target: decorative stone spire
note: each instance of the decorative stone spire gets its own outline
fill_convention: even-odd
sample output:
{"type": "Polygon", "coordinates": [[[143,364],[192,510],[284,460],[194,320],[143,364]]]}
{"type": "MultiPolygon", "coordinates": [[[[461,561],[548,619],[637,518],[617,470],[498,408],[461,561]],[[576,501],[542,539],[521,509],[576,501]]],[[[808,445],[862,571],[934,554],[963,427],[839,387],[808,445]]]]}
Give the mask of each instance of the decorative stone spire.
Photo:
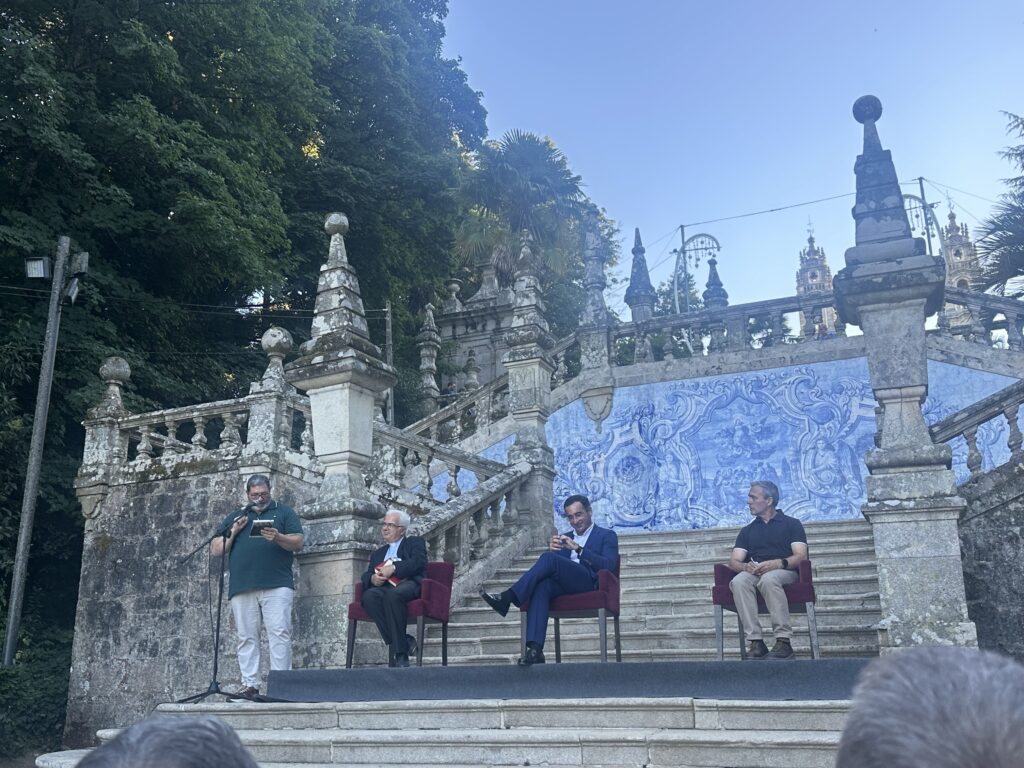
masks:
{"type": "Polygon", "coordinates": [[[325,230],[330,237],[328,260],[320,270],[311,339],[301,346],[301,357],[285,366],[286,378],[296,386],[308,392],[312,414],[313,434],[317,455],[326,469],[316,502],[307,511],[307,517],[332,517],[347,515],[375,519],[383,515],[383,506],[369,497],[362,473],[372,454],[375,393],[391,388],[397,379],[393,368],[384,362],[379,348],[370,341],[357,276],[346,257],[344,237],[349,228],[345,214],[333,213],[325,221],[325,230]]]}
{"type": "Polygon", "coordinates": [[[429,302],[424,309],[424,322],[420,332],[417,337],[417,344],[420,354],[421,393],[427,405],[427,410],[432,413],[437,410],[440,393],[436,379],[437,368],[436,361],[441,344],[441,338],[434,320],[434,306],[429,302]]]}
{"type": "Polygon", "coordinates": [[[344,236],[350,227],[347,217],[341,213],[334,213],[326,218],[325,230],[330,237],[329,255],[326,263],[321,267],[310,340],[303,344],[300,350],[307,359],[325,353],[331,353],[343,346],[380,360],[382,356],[379,348],[370,341],[358,279],[347,258],[344,236]]]}
{"type": "Polygon", "coordinates": [[[270,360],[261,380],[250,383],[250,399],[246,440],[243,451],[254,471],[266,471],[272,461],[271,456],[280,450],[290,448],[292,435],[292,410],[284,396],[295,394],[295,388],[286,379],[282,361],[293,348],[292,335],[284,328],[273,326],[264,333],[260,344],[270,360]]]}
{"type": "Polygon", "coordinates": [[[703,293],[704,304],[705,308],[709,309],[724,308],[728,306],[728,294],[725,289],[717,271],[717,260],[713,257],[708,259],[709,275],[706,285],[706,289],[703,293]]]}
{"type": "Polygon", "coordinates": [[[112,356],[105,359],[99,370],[100,375],[106,386],[106,390],[99,403],[88,411],[87,415],[89,419],[98,419],[106,417],[118,417],[127,415],[128,411],[124,407],[122,397],[122,388],[130,380],[131,370],[127,361],[122,357],[112,356]]]}
{"type": "Polygon", "coordinates": [[[876,124],[882,113],[882,105],[875,96],[863,96],[854,103],[853,112],[855,119],[864,125],[863,153],[857,157],[855,164],[856,184],[856,203],[852,211],[856,226],[855,243],[862,248],[855,254],[863,263],[892,258],[890,244],[895,241],[903,242],[907,256],[926,253],[924,239],[913,238],[891,152],[882,148],[876,124]],[[884,246],[879,249],[871,245],[884,246]]]}
{"type": "Polygon", "coordinates": [[[281,327],[273,326],[261,336],[261,347],[268,356],[269,360],[267,367],[260,381],[252,384],[250,388],[250,393],[261,391],[273,391],[294,392],[294,388],[286,382],[284,373],[283,360],[292,349],[294,343],[290,332],[281,327]]]}
{"type": "Polygon", "coordinates": [[[653,317],[656,296],[656,292],[651,283],[640,233],[638,228],[635,228],[635,242],[632,252],[633,257],[630,282],[625,294],[625,301],[631,307],[632,322],[645,322],[653,317]]]}
{"type": "Polygon", "coordinates": [[[449,294],[443,305],[443,313],[448,314],[459,312],[463,310],[463,305],[459,298],[459,293],[462,286],[462,281],[456,278],[452,278],[447,281],[447,287],[449,294]]]}

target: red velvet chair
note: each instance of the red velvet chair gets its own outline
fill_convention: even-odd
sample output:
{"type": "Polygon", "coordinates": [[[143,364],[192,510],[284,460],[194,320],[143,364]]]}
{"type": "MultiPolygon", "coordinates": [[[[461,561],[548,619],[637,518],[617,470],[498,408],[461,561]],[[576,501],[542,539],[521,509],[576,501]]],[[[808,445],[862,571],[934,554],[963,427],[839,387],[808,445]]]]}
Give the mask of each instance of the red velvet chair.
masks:
{"type": "MultiPolygon", "coordinates": [[[[807,613],[812,659],[820,659],[815,612],[816,593],[813,586],[811,561],[808,559],[801,562],[798,568],[799,580],[784,587],[791,613],[807,613]]],[[[729,584],[736,574],[725,564],[716,564],[714,568],[714,585],[712,589],[712,601],[715,607],[715,624],[717,655],[719,661],[724,660],[724,609],[736,613],[736,606],[729,584]]],[[[739,642],[741,659],[746,659],[746,647],[742,622],[739,621],[739,642]]],[[[758,614],[767,614],[768,610],[760,593],[757,592],[758,614]]]]}
{"type": "MultiPolygon", "coordinates": [[[[408,611],[408,623],[416,622],[417,658],[417,666],[422,666],[425,624],[440,624],[442,633],[442,666],[447,666],[447,654],[448,624],[450,615],[451,595],[455,568],[454,564],[445,562],[427,562],[425,578],[421,581],[421,593],[420,597],[407,603],[408,611]]],[[[354,600],[348,607],[348,640],[346,652],[346,668],[352,668],[357,626],[360,621],[373,623],[372,619],[361,606],[363,587],[361,582],[356,584],[354,600]]]]}
{"type": "MultiPolygon", "coordinates": [[[[597,590],[581,593],[562,595],[554,599],[549,606],[549,617],[554,619],[555,657],[556,663],[561,663],[560,626],[560,618],[597,618],[599,630],[601,661],[607,663],[607,616],[613,617],[616,662],[621,662],[621,645],[619,621],[620,609],[620,595],[619,566],[614,571],[606,570],[597,571],[598,585],[597,590]]],[[[526,655],[526,635],[527,627],[526,618],[529,605],[528,601],[520,605],[521,633],[521,654],[526,655]]]]}

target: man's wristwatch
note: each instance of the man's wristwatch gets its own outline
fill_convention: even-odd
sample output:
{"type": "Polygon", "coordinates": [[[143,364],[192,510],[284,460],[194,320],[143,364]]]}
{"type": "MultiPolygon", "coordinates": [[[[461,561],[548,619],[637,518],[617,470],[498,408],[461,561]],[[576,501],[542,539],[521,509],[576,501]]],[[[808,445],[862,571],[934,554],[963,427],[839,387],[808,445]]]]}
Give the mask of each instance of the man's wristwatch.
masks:
{"type": "Polygon", "coordinates": [[[782,568],[783,570],[788,569],[788,559],[786,558],[781,558],[782,568]]]}

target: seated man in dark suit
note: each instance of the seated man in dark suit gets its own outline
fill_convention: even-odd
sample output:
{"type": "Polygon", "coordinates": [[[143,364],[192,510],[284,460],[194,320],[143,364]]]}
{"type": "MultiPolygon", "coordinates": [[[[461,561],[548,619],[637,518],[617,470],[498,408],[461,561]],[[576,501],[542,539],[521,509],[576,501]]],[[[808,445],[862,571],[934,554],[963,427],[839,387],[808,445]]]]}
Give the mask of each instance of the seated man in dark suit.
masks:
{"type": "Polygon", "coordinates": [[[386,513],[382,526],[382,535],[386,543],[374,552],[361,578],[364,590],[361,605],[374,620],[385,643],[389,646],[390,666],[409,667],[409,657],[417,653],[416,639],[406,634],[407,614],[406,603],[420,596],[420,584],[426,571],[427,553],[425,541],[422,537],[405,535],[411,519],[405,511],[386,513]]]}
{"type": "Polygon", "coordinates": [[[503,617],[507,614],[510,604],[518,605],[528,601],[526,654],[517,661],[522,667],[544,662],[543,650],[551,600],[561,595],[587,592],[597,588],[597,572],[604,569],[616,570],[619,560],[617,535],[613,531],[593,525],[591,504],[586,496],[572,495],[564,501],[565,516],[573,530],[564,534],[556,534],[551,538],[548,551],[542,554],[536,563],[510,588],[496,595],[481,591],[481,597],[503,617]]]}

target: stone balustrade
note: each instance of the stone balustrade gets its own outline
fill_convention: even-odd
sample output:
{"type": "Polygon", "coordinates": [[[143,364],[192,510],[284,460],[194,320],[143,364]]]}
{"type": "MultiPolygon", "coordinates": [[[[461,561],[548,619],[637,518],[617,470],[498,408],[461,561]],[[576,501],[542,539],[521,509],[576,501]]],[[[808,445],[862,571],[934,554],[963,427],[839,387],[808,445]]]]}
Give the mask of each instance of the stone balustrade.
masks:
{"type": "Polygon", "coordinates": [[[459,497],[466,482],[464,473],[471,473],[477,485],[507,469],[505,465],[427,438],[377,422],[374,427],[374,452],[372,460],[364,473],[367,487],[385,506],[404,508],[413,516],[421,515],[440,503],[459,497]],[[441,500],[435,496],[434,488],[438,475],[445,478],[444,496],[441,500]]]}
{"type": "Polygon", "coordinates": [[[1024,457],[1022,433],[1018,423],[1020,405],[1024,400],[1024,380],[1013,384],[963,409],[936,423],[929,428],[930,435],[935,443],[947,443],[959,437],[963,438],[967,446],[966,464],[972,481],[983,473],[983,456],[978,446],[978,432],[984,425],[992,423],[1000,428],[1002,419],[1008,429],[1006,445],[1010,453],[1010,460],[1020,462],[1024,457]]]}
{"type": "Polygon", "coordinates": [[[947,287],[945,291],[945,304],[939,315],[938,326],[940,331],[961,338],[988,346],[1003,344],[992,332],[1005,331],[1006,343],[1010,350],[1019,351],[1024,349],[1024,335],[1021,330],[1024,323],[1024,303],[1016,299],[993,295],[970,290],[947,287]]]}
{"type": "MultiPolygon", "coordinates": [[[[824,309],[835,307],[833,294],[827,290],[796,296],[717,308],[707,308],[679,314],[654,317],[642,323],[624,323],[611,330],[614,347],[613,364],[629,365],[634,363],[767,347],[775,344],[822,338],[817,332],[824,309]],[[805,328],[786,331],[786,316],[800,313],[807,319],[805,328]]],[[[837,323],[834,331],[827,335],[845,336],[845,324],[837,323]]]]}

